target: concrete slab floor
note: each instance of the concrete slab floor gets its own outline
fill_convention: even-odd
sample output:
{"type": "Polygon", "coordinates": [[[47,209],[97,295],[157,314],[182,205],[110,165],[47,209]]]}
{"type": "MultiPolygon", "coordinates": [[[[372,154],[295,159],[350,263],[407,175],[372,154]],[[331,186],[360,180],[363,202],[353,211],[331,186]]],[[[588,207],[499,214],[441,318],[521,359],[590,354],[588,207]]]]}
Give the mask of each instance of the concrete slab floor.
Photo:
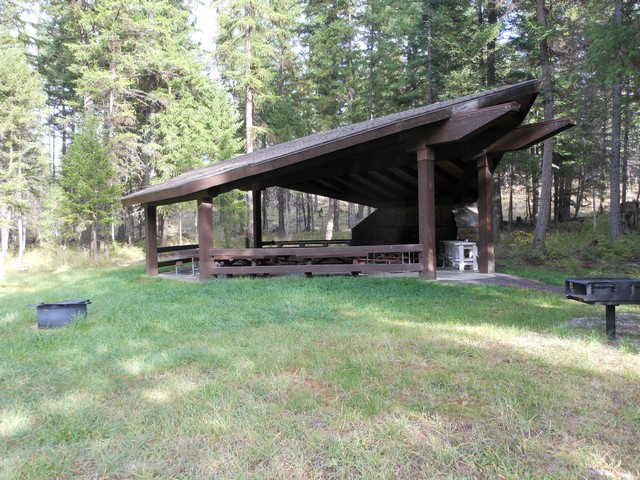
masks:
{"type": "MultiPolygon", "coordinates": [[[[443,268],[437,270],[437,278],[435,281],[446,283],[479,284],[507,286],[526,288],[557,293],[564,293],[563,287],[544,284],[536,281],[502,273],[484,274],[477,272],[467,270],[463,271],[451,268],[443,268]]],[[[197,273],[193,275],[186,273],[182,273],[176,274],[174,270],[158,274],[160,278],[194,282],[199,281],[199,277],[197,273]]],[[[381,273],[374,276],[395,277],[418,278],[418,273],[381,273]]]]}

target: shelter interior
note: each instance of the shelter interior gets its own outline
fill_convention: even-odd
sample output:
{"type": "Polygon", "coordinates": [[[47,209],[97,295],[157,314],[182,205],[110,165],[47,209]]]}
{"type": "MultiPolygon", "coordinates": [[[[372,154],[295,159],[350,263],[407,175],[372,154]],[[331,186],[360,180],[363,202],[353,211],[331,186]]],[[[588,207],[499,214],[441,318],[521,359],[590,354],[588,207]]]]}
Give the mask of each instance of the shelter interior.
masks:
{"type": "Polygon", "coordinates": [[[147,274],[157,274],[159,266],[185,261],[199,261],[199,279],[206,280],[219,275],[299,273],[363,273],[379,271],[417,271],[422,278],[436,278],[437,241],[463,238],[476,240],[478,267],[481,273],[492,273],[494,269],[493,236],[493,172],[506,152],[525,149],[574,125],[573,119],[565,118],[538,123],[522,124],[540,91],[540,80],[531,80],[343,127],[267,148],[186,173],[123,198],[123,205],[143,205],[146,216],[147,274]],[[375,212],[354,228],[350,245],[330,245],[324,241],[305,245],[267,245],[261,240],[261,190],[275,186],[375,207],[375,212]],[[212,198],[233,189],[253,191],[254,233],[253,248],[225,249],[213,247],[212,198]],[[157,247],[157,206],[189,200],[198,201],[198,245],[182,247],[157,247]],[[477,205],[477,220],[465,225],[473,230],[459,230],[452,210],[465,203],[477,205]],[[175,255],[167,260],[159,260],[159,253],[175,255]]]}

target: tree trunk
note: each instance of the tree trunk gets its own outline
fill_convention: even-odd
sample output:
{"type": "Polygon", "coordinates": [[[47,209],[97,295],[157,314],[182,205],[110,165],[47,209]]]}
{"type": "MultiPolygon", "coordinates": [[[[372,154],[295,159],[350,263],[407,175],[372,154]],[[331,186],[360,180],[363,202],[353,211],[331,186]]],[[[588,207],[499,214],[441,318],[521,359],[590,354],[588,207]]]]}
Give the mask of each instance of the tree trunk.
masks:
{"type": "Polygon", "coordinates": [[[334,222],[335,200],[329,197],[329,201],[327,211],[327,222],[326,227],[325,240],[332,240],[333,236],[334,226],[334,222]]]}
{"type": "Polygon", "coordinates": [[[569,168],[565,173],[562,179],[560,195],[560,216],[559,214],[560,221],[569,221],[571,218],[571,202],[573,182],[573,170],[569,168]]]}
{"type": "Polygon", "coordinates": [[[278,235],[283,236],[287,235],[286,220],[286,197],[284,188],[277,187],[277,199],[278,221],[278,226],[277,231],[278,235]]]}
{"type": "MultiPolygon", "coordinates": [[[[245,112],[245,128],[246,154],[253,153],[253,110],[254,106],[253,91],[250,83],[248,80],[246,89],[245,112]]],[[[252,71],[251,67],[252,49],[252,32],[251,25],[247,24],[245,28],[245,75],[250,78],[252,71]]],[[[254,237],[253,233],[254,229],[253,222],[253,193],[250,189],[246,195],[246,199],[248,207],[247,239],[251,242],[254,237]]],[[[250,17],[249,6],[245,10],[245,16],[250,17]]]]}
{"type": "Polygon", "coordinates": [[[374,61],[373,55],[374,49],[374,39],[377,35],[374,28],[373,21],[374,12],[373,10],[375,5],[372,1],[371,6],[371,10],[372,20],[369,26],[369,33],[367,41],[368,69],[368,85],[369,89],[368,94],[368,118],[373,120],[373,83],[374,61]]]}
{"type": "Polygon", "coordinates": [[[559,222],[559,218],[560,210],[559,206],[560,202],[559,197],[560,199],[560,185],[561,181],[559,173],[553,176],[552,189],[552,215],[551,217],[556,224],[559,222]]]}
{"type": "MultiPolygon", "coordinates": [[[[487,86],[492,86],[496,84],[496,39],[492,38],[487,44],[487,54],[486,77],[487,86]]],[[[497,21],[497,9],[495,0],[489,0],[487,4],[487,21],[490,27],[496,26],[497,21]]]]}
{"type": "Polygon", "coordinates": [[[2,273],[8,257],[9,241],[10,230],[11,214],[11,210],[6,206],[0,206],[0,273],[2,273]]]}
{"type": "MultiPolygon", "coordinates": [[[[621,140],[621,110],[620,106],[621,100],[621,82],[618,78],[613,84],[612,91],[612,127],[611,146],[610,169],[610,232],[611,240],[615,241],[619,238],[621,230],[620,207],[620,162],[621,140]]],[[[615,23],[621,26],[622,20],[622,8],[623,0],[616,0],[615,11],[615,23]]]]}
{"type": "Polygon", "coordinates": [[[576,198],[575,207],[573,215],[573,220],[577,219],[581,206],[582,201],[585,197],[585,185],[586,183],[584,177],[584,170],[581,166],[578,174],[576,194],[576,198]]]}
{"type": "Polygon", "coordinates": [[[351,229],[355,226],[356,221],[355,216],[355,204],[354,204],[350,202],[348,204],[348,228],[351,229]]]}
{"type": "Polygon", "coordinates": [[[305,231],[312,231],[314,228],[312,201],[312,196],[308,193],[305,194],[306,202],[306,212],[305,231]]]}
{"type": "Polygon", "coordinates": [[[168,225],[167,216],[163,213],[158,213],[158,227],[160,234],[161,242],[160,246],[164,247],[167,243],[168,237],[168,225]]]}
{"type": "Polygon", "coordinates": [[[597,233],[597,220],[596,199],[595,186],[592,186],[592,232],[593,238],[595,238],[597,233]]]}
{"type": "Polygon", "coordinates": [[[539,196],[540,178],[537,171],[532,173],[531,178],[531,190],[532,194],[531,215],[531,224],[534,225],[538,214],[539,196]]]}
{"type": "Polygon", "coordinates": [[[494,245],[499,245],[501,238],[501,229],[503,221],[501,187],[502,189],[502,175],[498,172],[494,177],[493,197],[492,201],[493,205],[493,237],[494,245]]]}
{"type": "Polygon", "coordinates": [[[17,263],[19,266],[23,266],[24,255],[26,248],[26,231],[24,219],[24,214],[19,212],[18,217],[18,232],[19,246],[17,263]]]}
{"type": "Polygon", "coordinates": [[[98,240],[98,228],[97,221],[95,220],[90,226],[91,240],[90,254],[92,258],[97,259],[99,255],[98,240]]]}
{"type": "Polygon", "coordinates": [[[265,189],[264,192],[261,204],[262,212],[262,231],[264,232],[268,230],[268,213],[269,197],[270,199],[269,193],[269,189],[265,189]]]}
{"type": "Polygon", "coordinates": [[[529,219],[533,219],[532,209],[531,194],[531,188],[529,183],[529,179],[527,177],[526,198],[526,203],[525,207],[526,211],[526,218],[529,219]]]}
{"type": "Polygon", "coordinates": [[[510,163],[509,168],[509,194],[508,217],[508,235],[512,235],[513,217],[513,201],[514,185],[513,187],[514,179],[514,168],[513,163],[510,163]]]}
{"type": "MultiPolygon", "coordinates": [[[[533,242],[533,249],[540,251],[544,249],[546,231],[549,223],[552,182],[552,176],[553,144],[554,146],[553,138],[548,138],[543,144],[542,172],[539,208],[533,242]]],[[[547,39],[545,37],[540,44],[540,50],[542,69],[544,120],[548,121],[553,119],[553,91],[551,79],[551,69],[547,39]]],[[[545,0],[537,0],[537,19],[542,28],[546,30],[546,23],[545,0]]]]}
{"type": "Polygon", "coordinates": [[[433,71],[433,44],[432,40],[433,34],[431,5],[430,2],[427,2],[427,11],[428,21],[426,26],[427,30],[427,50],[428,66],[427,64],[428,79],[427,104],[434,104],[434,83],[435,83],[433,71]]]}

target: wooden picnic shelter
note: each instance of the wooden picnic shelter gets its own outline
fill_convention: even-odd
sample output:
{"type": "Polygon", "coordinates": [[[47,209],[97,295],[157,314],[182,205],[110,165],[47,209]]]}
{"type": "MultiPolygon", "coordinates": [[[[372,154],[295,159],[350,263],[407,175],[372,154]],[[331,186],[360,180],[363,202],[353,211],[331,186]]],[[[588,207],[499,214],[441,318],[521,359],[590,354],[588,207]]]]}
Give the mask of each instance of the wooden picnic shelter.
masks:
{"type": "Polygon", "coordinates": [[[437,240],[455,240],[455,231],[439,229],[437,219],[442,210],[449,212],[453,206],[477,201],[478,219],[477,249],[479,272],[494,273],[493,216],[493,173],[505,153],[525,149],[574,125],[570,117],[539,123],[522,124],[541,89],[540,80],[531,80],[390,115],[320,133],[266,148],[192,171],[124,197],[121,202],[126,206],[142,204],[146,218],[146,265],[148,275],[157,275],[159,266],[174,264],[183,257],[199,261],[198,277],[204,281],[220,275],[244,275],[306,273],[359,273],[401,271],[413,271],[428,279],[436,279],[437,240]],[[261,190],[276,186],[375,207],[375,212],[354,228],[350,246],[268,246],[262,241],[261,190]],[[254,235],[253,248],[227,249],[214,247],[212,198],[234,189],[253,191],[254,235]],[[157,247],[157,206],[196,200],[198,207],[198,246],[157,247]],[[162,261],[158,255],[173,252],[173,258],[162,261]]]}

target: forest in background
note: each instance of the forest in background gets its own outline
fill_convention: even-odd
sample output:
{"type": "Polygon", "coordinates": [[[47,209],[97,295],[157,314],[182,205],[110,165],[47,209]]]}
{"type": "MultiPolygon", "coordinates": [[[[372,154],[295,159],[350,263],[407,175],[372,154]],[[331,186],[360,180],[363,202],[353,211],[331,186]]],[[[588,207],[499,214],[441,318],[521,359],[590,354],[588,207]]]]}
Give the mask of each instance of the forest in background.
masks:
{"type": "MultiPolygon", "coordinates": [[[[496,211],[513,223],[512,192],[522,192],[524,221],[535,225],[534,248],[543,249],[548,222],[564,222],[594,210],[609,211],[612,241],[625,232],[625,204],[637,207],[640,196],[640,117],[638,113],[640,58],[640,4],[632,0],[215,0],[210,4],[177,0],[0,0],[0,271],[11,252],[20,264],[27,245],[81,243],[97,255],[99,244],[139,242],[143,234],[141,209],[121,207],[119,197],[198,167],[309,134],[531,78],[543,78],[543,90],[529,117],[532,122],[570,115],[576,119],[577,127],[528,151],[505,156],[496,174],[496,211]],[[198,32],[196,12],[216,21],[216,31],[198,32]]],[[[269,229],[284,237],[293,230],[315,230],[320,208],[317,197],[276,188],[264,192],[264,208],[275,213],[269,229]]],[[[246,192],[232,192],[216,198],[216,222],[226,239],[251,236],[246,192]]],[[[352,223],[363,216],[365,207],[321,200],[327,230],[342,207],[352,223]]],[[[180,205],[159,211],[159,230],[166,243],[170,224],[190,208],[180,205]]]]}

